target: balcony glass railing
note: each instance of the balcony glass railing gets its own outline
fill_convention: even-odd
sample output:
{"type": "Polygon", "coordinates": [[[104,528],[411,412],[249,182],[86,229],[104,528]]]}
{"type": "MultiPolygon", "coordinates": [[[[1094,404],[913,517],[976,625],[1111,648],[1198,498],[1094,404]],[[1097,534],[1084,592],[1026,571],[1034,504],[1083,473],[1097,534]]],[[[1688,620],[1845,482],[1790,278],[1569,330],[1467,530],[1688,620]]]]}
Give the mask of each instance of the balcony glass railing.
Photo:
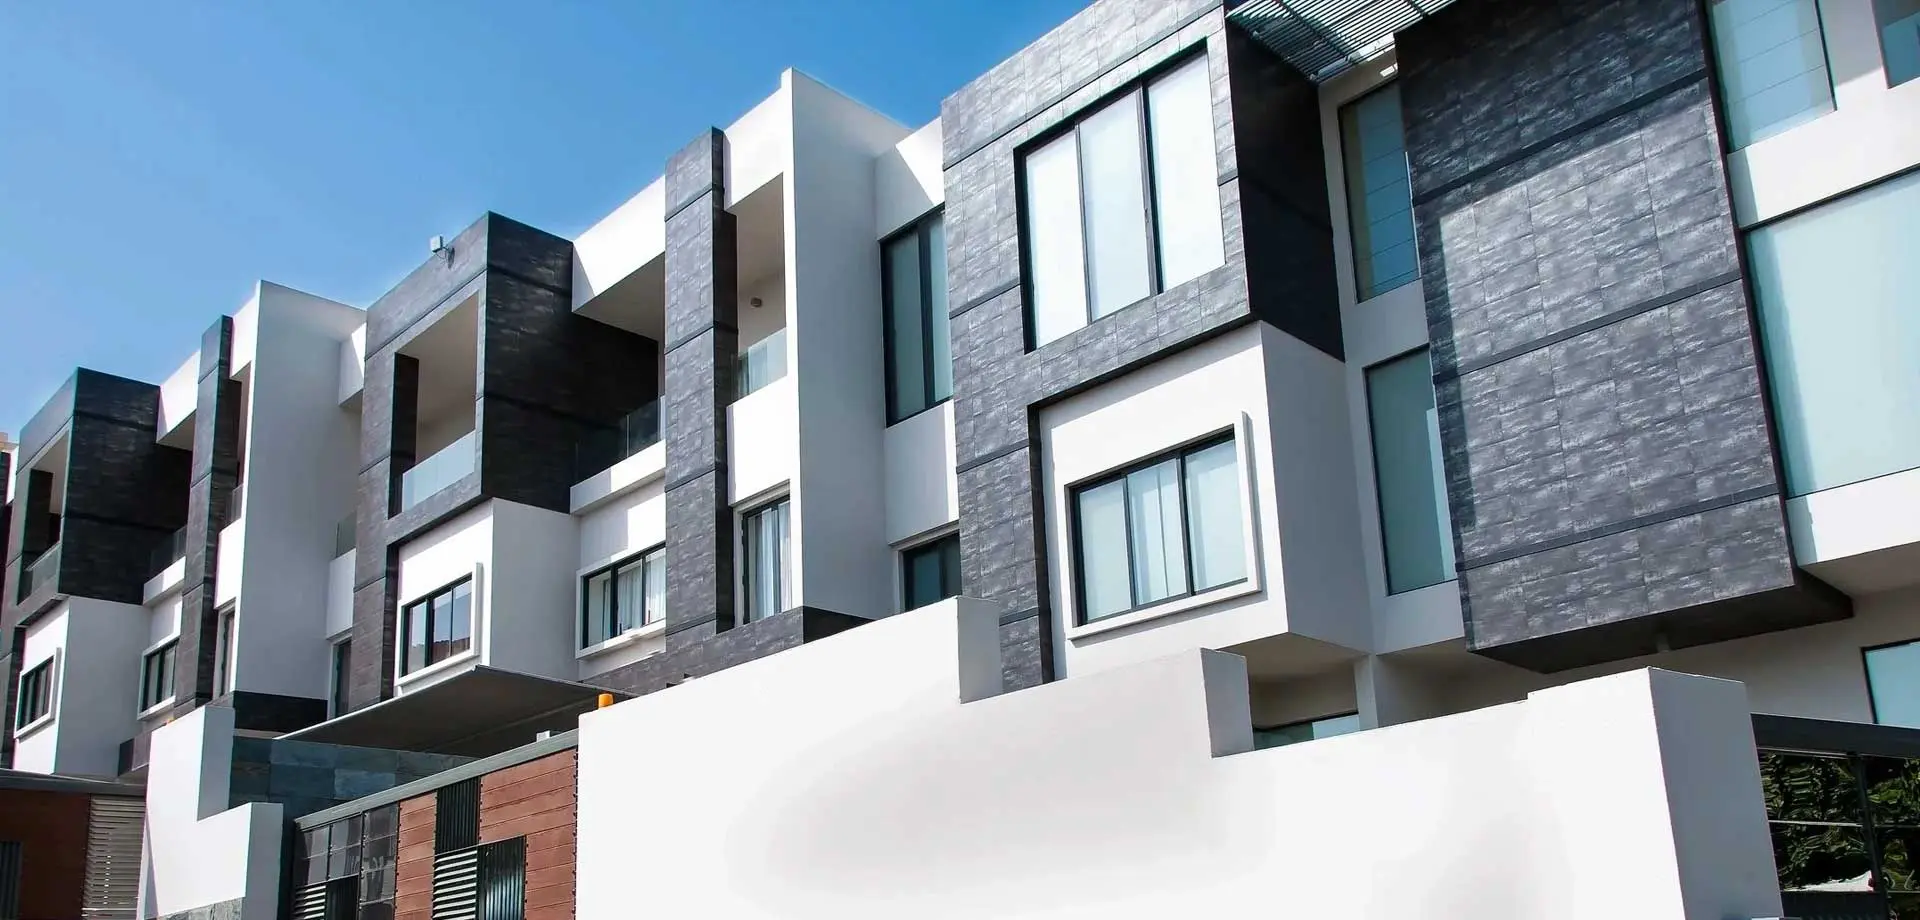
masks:
{"type": "Polygon", "coordinates": [[[357,515],[349,514],[337,522],[334,533],[334,558],[354,551],[357,545],[357,515]]]}
{"type": "Polygon", "coordinates": [[[575,445],[575,481],[583,480],[659,442],[662,435],[662,416],[660,403],[656,400],[648,403],[622,417],[615,426],[595,431],[575,445]]]}
{"type": "Polygon", "coordinates": [[[418,462],[402,474],[401,510],[409,509],[424,499],[446,488],[472,472],[475,464],[475,432],[470,431],[434,454],[418,462]]]}
{"type": "Polygon", "coordinates": [[[784,328],[751,346],[737,358],[737,397],[744,397],[785,376],[787,371],[787,332],[784,328]]]}
{"type": "Polygon", "coordinates": [[[184,558],[186,546],[186,529],[183,527],[169,534],[152,552],[149,568],[149,575],[156,575],[166,570],[175,561],[184,558]]]}
{"type": "Polygon", "coordinates": [[[23,570],[19,590],[19,599],[23,600],[30,596],[38,589],[54,582],[59,571],[61,545],[56,543],[45,550],[23,570]]]}

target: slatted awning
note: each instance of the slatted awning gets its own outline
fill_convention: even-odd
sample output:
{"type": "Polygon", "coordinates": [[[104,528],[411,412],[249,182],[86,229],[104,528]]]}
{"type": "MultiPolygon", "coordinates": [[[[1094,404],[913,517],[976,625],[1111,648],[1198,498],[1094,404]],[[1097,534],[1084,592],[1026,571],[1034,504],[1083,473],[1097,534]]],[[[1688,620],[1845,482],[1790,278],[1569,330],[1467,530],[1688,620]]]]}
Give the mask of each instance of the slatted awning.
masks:
{"type": "Polygon", "coordinates": [[[1392,45],[1394,34],[1447,6],[1454,0],[1243,0],[1228,13],[1228,19],[1314,81],[1322,82],[1385,51],[1392,45]]]}

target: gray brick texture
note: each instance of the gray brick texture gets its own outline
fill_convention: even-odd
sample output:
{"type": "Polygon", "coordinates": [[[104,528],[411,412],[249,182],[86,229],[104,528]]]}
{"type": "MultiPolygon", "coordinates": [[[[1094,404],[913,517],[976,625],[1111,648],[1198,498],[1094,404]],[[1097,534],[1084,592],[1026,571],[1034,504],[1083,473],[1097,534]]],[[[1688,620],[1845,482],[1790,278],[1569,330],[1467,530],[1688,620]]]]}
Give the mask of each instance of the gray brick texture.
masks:
{"type": "Polygon", "coordinates": [[[1731,213],[1699,9],[1691,0],[1474,0],[1458,4],[1399,36],[1400,80],[1446,472],[1467,634],[1474,651],[1537,670],[1554,670],[1846,616],[1846,599],[1792,566],[1753,321],[1731,213]]]}

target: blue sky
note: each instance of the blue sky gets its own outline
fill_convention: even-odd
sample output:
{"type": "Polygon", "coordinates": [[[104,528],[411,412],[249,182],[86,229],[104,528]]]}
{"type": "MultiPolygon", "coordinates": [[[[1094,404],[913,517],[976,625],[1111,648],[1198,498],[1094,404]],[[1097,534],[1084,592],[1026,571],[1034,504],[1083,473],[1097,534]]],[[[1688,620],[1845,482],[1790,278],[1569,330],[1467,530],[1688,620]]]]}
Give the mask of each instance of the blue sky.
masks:
{"type": "Polygon", "coordinates": [[[423,259],[430,235],[455,232],[489,209],[570,238],[652,181],[670,153],[708,125],[725,125],[776,88],[781,69],[794,66],[912,127],[933,119],[943,97],[1073,13],[1086,0],[645,0],[329,0],[325,2],[94,0],[73,3],[0,0],[0,349],[0,429],[14,434],[77,364],[157,383],[183,360],[215,317],[238,309],[261,277],[364,307],[423,259]]]}

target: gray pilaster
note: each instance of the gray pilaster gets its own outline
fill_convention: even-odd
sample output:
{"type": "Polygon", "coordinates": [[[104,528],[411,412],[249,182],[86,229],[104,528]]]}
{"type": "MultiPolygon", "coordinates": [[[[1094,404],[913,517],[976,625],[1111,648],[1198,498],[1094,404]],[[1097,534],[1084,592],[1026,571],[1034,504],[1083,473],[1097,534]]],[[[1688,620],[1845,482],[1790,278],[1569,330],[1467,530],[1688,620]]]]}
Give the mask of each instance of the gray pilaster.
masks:
{"type": "Polygon", "coordinates": [[[223,316],[204,333],[199,355],[199,376],[187,511],[180,633],[176,654],[176,712],[187,713],[222,691],[213,685],[218,638],[215,584],[218,534],[230,522],[233,496],[239,478],[240,382],[231,379],[231,319],[223,316]]]}

